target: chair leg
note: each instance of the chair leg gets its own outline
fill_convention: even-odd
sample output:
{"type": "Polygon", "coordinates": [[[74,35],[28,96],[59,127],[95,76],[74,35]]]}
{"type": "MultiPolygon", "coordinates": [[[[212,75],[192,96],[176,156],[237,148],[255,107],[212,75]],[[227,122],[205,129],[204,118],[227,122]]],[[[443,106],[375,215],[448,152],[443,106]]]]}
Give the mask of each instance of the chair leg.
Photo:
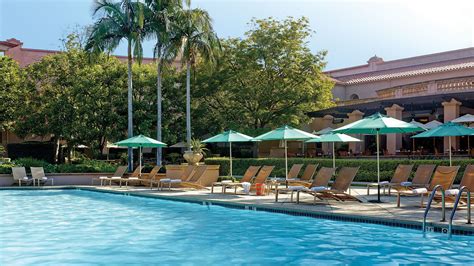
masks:
{"type": "Polygon", "coordinates": [[[367,195],[371,194],[370,193],[370,185],[367,185],[367,195]]]}
{"type": "Polygon", "coordinates": [[[278,191],[278,188],[275,192],[275,202],[278,202],[279,189],[278,191]]]}
{"type": "Polygon", "coordinates": [[[420,208],[423,208],[424,194],[421,194],[421,197],[420,208]]]}
{"type": "Polygon", "coordinates": [[[299,204],[300,200],[300,191],[297,191],[297,197],[296,204],[299,204]]]}
{"type": "Polygon", "coordinates": [[[401,196],[400,193],[397,193],[397,207],[400,207],[401,196]]]}
{"type": "Polygon", "coordinates": [[[214,184],[212,184],[211,189],[211,194],[213,194],[214,186],[214,184]]]}

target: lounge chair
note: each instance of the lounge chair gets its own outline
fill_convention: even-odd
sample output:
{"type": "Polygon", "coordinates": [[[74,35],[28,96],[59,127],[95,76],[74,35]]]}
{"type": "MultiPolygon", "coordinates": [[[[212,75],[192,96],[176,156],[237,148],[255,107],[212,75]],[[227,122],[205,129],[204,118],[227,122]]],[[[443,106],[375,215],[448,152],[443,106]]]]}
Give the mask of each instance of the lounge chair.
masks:
{"type": "MultiPolygon", "coordinates": [[[[277,188],[275,194],[275,202],[278,202],[278,197],[280,192],[291,192],[291,197],[290,201],[293,202],[293,196],[294,192],[297,192],[303,190],[316,190],[327,189],[330,179],[335,175],[336,168],[332,168],[322,167],[317,174],[312,183],[306,182],[301,182],[296,186],[290,186],[287,188],[277,188]]],[[[310,166],[308,165],[307,169],[310,166]]]]}
{"type": "Polygon", "coordinates": [[[159,174],[160,169],[161,171],[162,166],[154,166],[152,170],[148,173],[142,173],[142,177],[140,179],[140,184],[142,184],[145,186],[151,185],[150,186],[151,189],[153,182],[157,182],[160,178],[163,178],[167,175],[163,174],[159,174]]]}
{"type": "Polygon", "coordinates": [[[54,179],[51,177],[46,177],[44,171],[43,167],[30,167],[31,173],[32,175],[33,185],[35,185],[35,180],[37,183],[39,187],[41,184],[45,184],[48,180],[51,180],[51,185],[54,185],[54,179]]]}
{"type": "Polygon", "coordinates": [[[389,181],[382,181],[379,183],[371,183],[367,185],[367,195],[369,195],[370,189],[372,187],[377,187],[379,184],[382,189],[383,187],[383,193],[384,195],[387,187],[389,196],[391,193],[391,187],[396,185],[400,185],[403,182],[407,182],[409,178],[413,168],[413,165],[407,165],[399,164],[395,170],[395,171],[391,180],[389,181]]]}
{"type": "Polygon", "coordinates": [[[251,182],[258,172],[260,170],[261,166],[249,166],[245,172],[240,182],[236,183],[229,181],[214,182],[212,185],[211,189],[211,193],[213,193],[215,185],[216,186],[222,186],[222,193],[226,194],[226,189],[229,188],[234,188],[234,194],[236,194],[237,190],[237,188],[241,183],[246,182],[251,182]]]}
{"type": "Polygon", "coordinates": [[[142,173],[141,176],[139,176],[140,172],[136,170],[127,178],[123,178],[122,181],[125,181],[125,186],[128,187],[128,184],[131,182],[140,184],[141,182],[145,182],[150,183],[150,187],[151,185],[151,179],[155,177],[160,169],[161,169],[161,166],[155,166],[151,171],[150,173],[142,173]]]}
{"type": "Polygon", "coordinates": [[[111,185],[112,180],[120,180],[123,176],[127,170],[128,167],[126,166],[119,166],[116,170],[114,174],[111,176],[101,176],[97,178],[92,179],[92,186],[94,180],[99,180],[100,182],[100,186],[102,186],[104,185],[104,181],[109,181],[109,185],[111,185]]]}
{"type": "Polygon", "coordinates": [[[305,169],[305,170],[302,175],[301,178],[297,179],[296,178],[288,180],[288,185],[291,186],[306,185],[307,183],[311,184],[311,180],[312,180],[316,172],[316,170],[318,166],[318,164],[308,164],[305,169]]]}
{"type": "Polygon", "coordinates": [[[14,181],[14,185],[16,182],[20,186],[21,186],[23,182],[26,185],[30,184],[32,180],[33,179],[29,179],[26,173],[26,171],[25,167],[12,167],[12,173],[14,181]]]}
{"type": "Polygon", "coordinates": [[[362,202],[361,200],[345,192],[349,190],[351,184],[355,177],[360,167],[343,167],[339,171],[335,180],[330,189],[321,188],[316,190],[302,190],[297,192],[297,204],[299,203],[299,199],[300,193],[306,193],[312,195],[316,198],[322,199],[331,199],[339,201],[353,201],[362,202]]]}
{"type": "Polygon", "coordinates": [[[431,193],[435,186],[440,185],[445,191],[450,189],[459,170],[460,166],[438,166],[435,171],[432,179],[428,187],[415,188],[413,187],[407,187],[407,190],[397,190],[397,207],[400,207],[401,200],[401,196],[421,196],[421,207],[423,207],[423,200],[425,195],[429,195],[431,193]]]}
{"type": "Polygon", "coordinates": [[[390,193],[390,189],[394,189],[397,191],[405,191],[410,190],[414,188],[417,188],[428,187],[432,176],[435,169],[436,169],[436,165],[435,165],[429,164],[431,165],[420,165],[418,166],[416,172],[415,170],[414,176],[411,182],[402,182],[398,185],[394,185],[389,188],[389,195],[390,193]]]}
{"type": "MultiPolygon", "coordinates": [[[[454,203],[456,197],[459,193],[459,192],[462,187],[466,187],[471,193],[471,200],[474,196],[474,165],[471,164],[466,166],[463,176],[460,183],[459,188],[453,189],[449,189],[445,191],[445,198],[446,202],[452,202],[454,203]]],[[[467,194],[465,194],[461,197],[460,202],[462,204],[467,204],[467,194]]],[[[443,199],[442,198],[440,194],[436,194],[434,198],[435,201],[439,202],[443,199]]]]}
{"type": "Polygon", "coordinates": [[[163,189],[164,185],[168,184],[169,189],[171,189],[171,185],[186,181],[192,176],[197,167],[198,166],[190,165],[185,168],[185,169],[181,175],[180,178],[171,178],[167,176],[164,177],[166,178],[161,178],[155,181],[152,181],[152,183],[151,188],[153,185],[153,183],[157,183],[157,188],[159,189],[163,189]]]}
{"type": "Polygon", "coordinates": [[[245,185],[249,185],[249,191],[257,189],[256,188],[256,184],[266,184],[267,180],[274,168],[274,166],[262,166],[258,173],[255,177],[252,182],[246,182],[232,183],[232,186],[235,186],[235,191],[237,187],[244,187],[245,185]]]}

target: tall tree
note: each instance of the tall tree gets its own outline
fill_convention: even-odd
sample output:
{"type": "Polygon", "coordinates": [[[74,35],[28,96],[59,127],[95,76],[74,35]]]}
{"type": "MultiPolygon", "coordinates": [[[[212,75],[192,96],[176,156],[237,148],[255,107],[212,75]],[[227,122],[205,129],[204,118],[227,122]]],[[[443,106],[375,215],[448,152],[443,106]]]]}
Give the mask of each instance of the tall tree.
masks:
{"type": "Polygon", "coordinates": [[[306,18],[278,20],[270,18],[252,21],[251,28],[243,39],[229,39],[222,42],[223,51],[218,66],[213,69],[203,63],[197,66],[196,98],[203,105],[198,108],[209,110],[207,117],[215,117],[213,124],[201,123],[201,127],[213,128],[219,122],[223,128],[234,128],[251,134],[260,132],[265,129],[286,124],[298,125],[307,121],[306,112],[327,107],[333,104],[331,94],[333,83],[322,71],[325,65],[325,51],[313,53],[309,47],[308,42],[313,33],[306,18]]]}
{"type": "MultiPolygon", "coordinates": [[[[99,0],[95,2],[94,11],[94,15],[99,17],[92,27],[91,31],[86,44],[86,49],[97,52],[101,52],[105,51],[112,52],[119,45],[122,40],[127,40],[127,46],[128,80],[128,91],[127,95],[128,103],[128,137],[133,137],[133,107],[132,103],[133,99],[132,74],[132,57],[134,57],[140,62],[143,56],[142,41],[145,32],[144,28],[145,20],[145,8],[143,3],[138,1],[134,2],[131,0],[123,0],[119,2],[115,2],[110,0],[99,0]]],[[[128,156],[129,170],[133,169],[133,153],[132,148],[128,148],[128,156]]]]}
{"type": "Polygon", "coordinates": [[[19,107],[23,104],[25,95],[25,87],[23,86],[25,77],[24,72],[20,67],[16,61],[6,56],[0,56],[0,126],[0,130],[4,131],[12,129],[14,124],[19,107]]]}
{"type": "Polygon", "coordinates": [[[208,13],[201,9],[185,9],[177,14],[175,21],[172,25],[173,36],[169,44],[174,47],[180,47],[180,54],[182,58],[182,62],[186,65],[186,137],[188,149],[189,151],[191,148],[191,75],[191,66],[195,64],[199,59],[211,63],[215,61],[215,54],[220,48],[219,40],[212,27],[212,21],[208,13]]]}
{"type": "MultiPolygon", "coordinates": [[[[151,11],[149,21],[150,25],[149,30],[155,39],[156,41],[154,49],[154,55],[157,60],[157,80],[156,84],[157,90],[157,123],[156,127],[157,131],[157,140],[162,141],[162,69],[164,64],[171,62],[176,58],[177,52],[176,54],[177,49],[170,44],[170,42],[173,33],[170,26],[171,22],[174,18],[178,10],[182,9],[183,1],[181,0],[146,0],[147,5],[151,11]]],[[[162,161],[162,148],[158,147],[156,154],[156,161],[157,165],[161,165],[162,161]]],[[[191,1],[187,0],[185,4],[189,5],[191,1]]]]}

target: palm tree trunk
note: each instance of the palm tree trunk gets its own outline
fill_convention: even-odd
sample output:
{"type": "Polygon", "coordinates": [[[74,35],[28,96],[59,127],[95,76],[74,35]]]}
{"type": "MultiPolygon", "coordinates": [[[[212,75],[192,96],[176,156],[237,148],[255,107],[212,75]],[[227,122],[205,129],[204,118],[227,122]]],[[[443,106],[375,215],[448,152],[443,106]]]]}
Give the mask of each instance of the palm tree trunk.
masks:
{"type": "Polygon", "coordinates": [[[186,63],[187,70],[186,75],[186,135],[188,151],[192,150],[191,149],[191,125],[190,106],[191,102],[190,95],[190,75],[191,65],[189,59],[186,63]]]}
{"type": "MultiPolygon", "coordinates": [[[[162,80],[161,74],[162,76],[161,69],[161,61],[159,58],[157,61],[157,139],[158,141],[162,141],[162,83],[161,78],[162,80]]],[[[157,148],[156,157],[157,157],[156,162],[157,166],[162,164],[162,149],[163,148],[159,147],[157,148]]]]}
{"type": "MultiPolygon", "coordinates": [[[[132,40],[128,39],[128,91],[128,99],[127,97],[128,103],[128,138],[133,137],[133,122],[132,89],[132,60],[131,41],[132,40]]],[[[128,149],[128,168],[130,172],[133,171],[133,150],[130,146],[128,149]]]]}

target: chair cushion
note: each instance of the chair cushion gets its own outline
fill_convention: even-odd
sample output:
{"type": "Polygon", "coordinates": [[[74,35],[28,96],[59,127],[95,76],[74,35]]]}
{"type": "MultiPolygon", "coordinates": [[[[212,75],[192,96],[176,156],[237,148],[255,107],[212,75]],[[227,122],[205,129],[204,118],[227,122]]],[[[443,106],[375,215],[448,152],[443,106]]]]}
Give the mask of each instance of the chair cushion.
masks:
{"type": "Polygon", "coordinates": [[[108,177],[106,176],[100,176],[99,179],[108,179],[108,177]]]}
{"type": "Polygon", "coordinates": [[[448,189],[450,190],[446,190],[445,193],[446,196],[456,195],[459,194],[459,189],[448,189]]]}
{"type": "Polygon", "coordinates": [[[162,178],[164,179],[160,179],[159,181],[164,183],[169,182],[172,180],[169,178],[162,178]]]}
{"type": "Polygon", "coordinates": [[[414,189],[411,191],[415,194],[423,194],[428,192],[427,188],[416,188],[418,189],[414,189]]]}
{"type": "Polygon", "coordinates": [[[314,187],[310,188],[312,192],[313,191],[321,191],[328,190],[328,188],[323,186],[317,186],[319,187],[314,187]]]}
{"type": "Polygon", "coordinates": [[[412,182],[407,182],[409,181],[405,182],[401,182],[401,184],[400,182],[401,186],[411,186],[412,184],[412,182]]]}
{"type": "Polygon", "coordinates": [[[121,179],[121,177],[116,176],[112,176],[114,177],[111,177],[111,179],[121,179]]]}
{"type": "Polygon", "coordinates": [[[183,181],[180,179],[170,179],[170,181],[168,182],[173,183],[180,183],[183,181]]]}
{"type": "Polygon", "coordinates": [[[137,180],[140,178],[136,177],[129,177],[129,180],[137,180]]]}
{"type": "Polygon", "coordinates": [[[299,191],[308,189],[304,186],[288,186],[288,190],[295,191],[299,191]]]}
{"type": "Polygon", "coordinates": [[[383,185],[385,185],[391,183],[388,181],[382,181],[378,184],[383,185]]]}

